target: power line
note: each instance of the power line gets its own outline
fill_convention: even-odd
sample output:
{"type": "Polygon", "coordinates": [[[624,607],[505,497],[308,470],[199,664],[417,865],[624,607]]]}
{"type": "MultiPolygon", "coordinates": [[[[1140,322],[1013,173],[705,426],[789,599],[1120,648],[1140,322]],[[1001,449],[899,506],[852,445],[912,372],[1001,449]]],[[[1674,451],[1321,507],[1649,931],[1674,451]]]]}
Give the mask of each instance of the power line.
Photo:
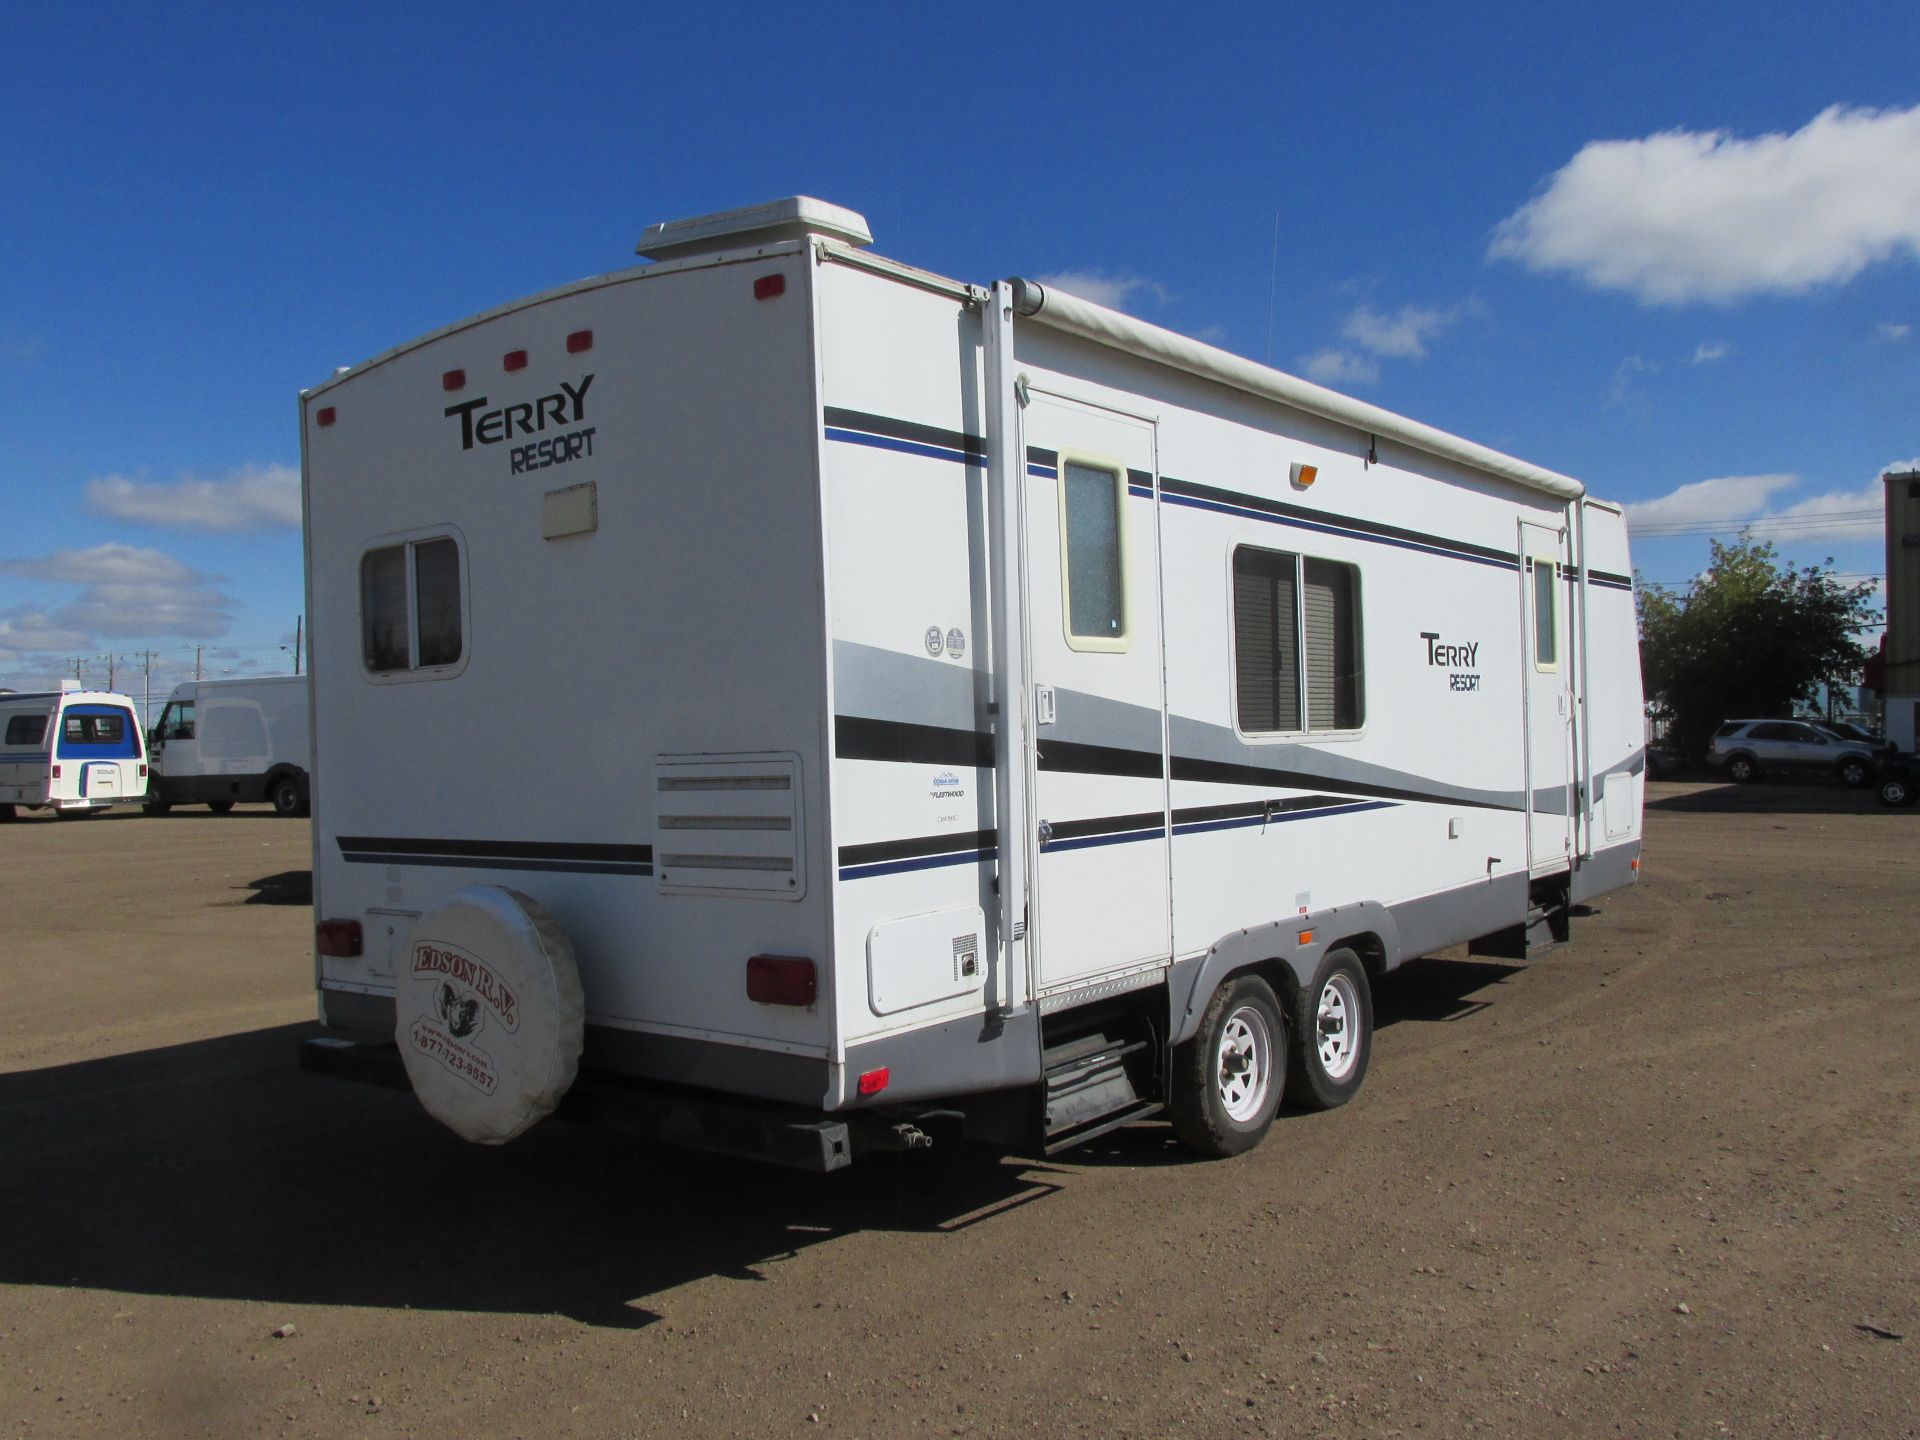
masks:
{"type": "Polygon", "coordinates": [[[1870,508],[1802,515],[1762,516],[1738,520],[1699,520],[1635,525],[1629,516],[1628,529],[1630,537],[1636,539],[1663,538],[1688,535],[1709,535],[1730,532],[1782,533],[1801,534],[1844,526],[1854,526],[1884,518],[1883,510],[1870,508]]]}

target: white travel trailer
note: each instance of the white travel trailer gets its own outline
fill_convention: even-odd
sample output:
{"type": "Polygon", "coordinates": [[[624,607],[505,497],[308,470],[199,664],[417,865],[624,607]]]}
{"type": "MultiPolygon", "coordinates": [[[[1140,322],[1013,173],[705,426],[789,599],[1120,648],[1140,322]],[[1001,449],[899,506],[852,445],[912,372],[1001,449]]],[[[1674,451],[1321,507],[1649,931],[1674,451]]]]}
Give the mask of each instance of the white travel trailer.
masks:
{"type": "Polygon", "coordinates": [[[174,689],[151,736],[152,772],[146,807],[149,814],[166,814],[174,805],[205,804],[218,815],[229,812],[236,803],[270,802],[278,814],[292,817],[307,814],[310,801],[310,686],[306,675],[184,682],[174,689]]]}
{"type": "Polygon", "coordinates": [[[964,284],[874,256],[860,216],[804,198],[649,229],[639,249],[656,263],[548,292],[439,331],[341,373],[301,401],[316,754],[315,896],[320,1014],[343,1035],[308,1046],[314,1069],[378,1068],[351,1031],[391,1036],[426,1107],[470,1139],[506,1140],[552,1109],[580,1069],[652,1135],[831,1168],[868,1145],[918,1145],[943,1122],[995,1142],[1052,1150],[1163,1109],[1193,1147],[1226,1155],[1256,1144],[1283,1098],[1325,1108],[1353,1095],[1369,1063],[1372,983],[1402,963],[1455,944],[1521,957],[1562,939],[1578,904],[1636,878],[1641,834],[1642,706],[1623,516],[1573,480],[1034,283],[964,284]]]}
{"type": "Polygon", "coordinates": [[[144,742],[131,698],[119,693],[83,690],[71,680],[57,692],[0,692],[0,821],[15,820],[18,808],[51,809],[61,818],[83,816],[116,804],[141,800],[147,788],[148,765],[144,742]]]}

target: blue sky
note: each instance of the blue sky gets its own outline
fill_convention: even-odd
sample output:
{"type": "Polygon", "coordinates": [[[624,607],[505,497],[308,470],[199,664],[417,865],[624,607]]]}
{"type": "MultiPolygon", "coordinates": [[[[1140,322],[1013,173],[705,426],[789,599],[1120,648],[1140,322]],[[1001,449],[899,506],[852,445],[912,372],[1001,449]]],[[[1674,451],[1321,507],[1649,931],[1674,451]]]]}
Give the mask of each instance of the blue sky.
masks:
{"type": "Polygon", "coordinates": [[[1704,562],[1707,530],[1753,521],[1791,557],[1867,577],[1883,571],[1877,475],[1920,458],[1920,20],[1911,4],[1411,7],[1361,3],[1248,6],[495,6],[11,8],[0,116],[0,685],[41,685],[82,656],[88,680],[140,691],[139,653],[155,651],[155,693],[185,674],[283,670],[301,604],[296,393],[344,365],[499,302],[628,264],[645,224],[805,192],[865,213],[881,253],[971,281],[1030,274],[1570,474],[1634,508],[1637,566],[1649,580],[1682,583],[1704,562]]]}

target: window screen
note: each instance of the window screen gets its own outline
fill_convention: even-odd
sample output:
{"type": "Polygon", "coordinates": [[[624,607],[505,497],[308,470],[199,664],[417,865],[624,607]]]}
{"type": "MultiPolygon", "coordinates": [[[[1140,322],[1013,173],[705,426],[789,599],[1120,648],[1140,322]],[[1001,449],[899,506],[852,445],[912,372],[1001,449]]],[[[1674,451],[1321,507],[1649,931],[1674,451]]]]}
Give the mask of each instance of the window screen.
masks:
{"type": "Polygon", "coordinates": [[[463,656],[460,550],[452,538],[436,538],[380,548],[366,553],[361,561],[361,610],[364,665],[375,674],[454,666],[463,656]]]}
{"type": "Polygon", "coordinates": [[[38,745],[44,741],[48,717],[44,715],[16,715],[9,717],[4,737],[4,743],[9,746],[38,745]]]}
{"type": "Polygon", "coordinates": [[[1533,562],[1533,594],[1535,662],[1537,668],[1548,669],[1557,665],[1557,646],[1556,589],[1557,567],[1554,561],[1536,558],[1533,562]]]}
{"type": "Polygon", "coordinates": [[[1242,547],[1235,551],[1233,563],[1236,680],[1240,729],[1250,733],[1300,729],[1300,679],[1295,587],[1296,555],[1242,547]]]}
{"type": "Polygon", "coordinates": [[[1233,555],[1235,681],[1239,728],[1246,733],[1358,729],[1364,718],[1363,663],[1358,570],[1348,564],[1241,546],[1233,555]]]}
{"type": "Polygon", "coordinates": [[[1122,526],[1125,480],[1123,471],[1066,460],[1060,465],[1069,637],[1114,642],[1126,640],[1127,625],[1122,526]]]}

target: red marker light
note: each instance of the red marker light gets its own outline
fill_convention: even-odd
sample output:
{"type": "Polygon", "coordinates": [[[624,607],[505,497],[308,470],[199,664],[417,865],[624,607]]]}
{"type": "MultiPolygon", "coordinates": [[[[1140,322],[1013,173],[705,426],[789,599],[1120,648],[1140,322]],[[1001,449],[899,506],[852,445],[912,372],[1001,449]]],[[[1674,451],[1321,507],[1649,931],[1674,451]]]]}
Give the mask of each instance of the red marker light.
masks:
{"type": "Polygon", "coordinates": [[[316,413],[316,424],[321,427],[331,427],[336,421],[336,409],[330,406],[319,409],[316,413]]]}
{"type": "Polygon", "coordinates": [[[442,379],[443,389],[450,392],[457,391],[463,388],[466,383],[466,375],[464,369],[453,369],[444,373],[442,379]]]}
{"type": "Polygon", "coordinates": [[[338,958],[351,958],[360,956],[363,952],[361,924],[356,920],[327,920],[316,924],[316,949],[318,954],[338,958]]]}
{"type": "Polygon", "coordinates": [[[581,330],[569,334],[566,341],[566,349],[569,354],[577,354],[593,349],[593,332],[589,330],[581,330]]]}
{"type": "Polygon", "coordinates": [[[56,763],[51,766],[51,778],[58,779],[62,778],[62,766],[56,763]]]}
{"type": "Polygon", "coordinates": [[[785,293],[785,275],[776,273],[759,277],[754,282],[754,296],[758,301],[776,297],[785,293]]]}
{"type": "Polygon", "coordinates": [[[503,369],[509,372],[514,372],[526,368],[528,361],[528,352],[523,349],[506,353],[503,359],[503,369]]]}
{"type": "Polygon", "coordinates": [[[806,1007],[814,1004],[817,993],[816,968],[811,958],[763,955],[751,957],[747,964],[746,988],[749,999],[758,1003],[806,1007]]]}
{"type": "Polygon", "coordinates": [[[879,1094],[886,1088],[890,1080],[890,1067],[883,1067],[862,1073],[858,1078],[857,1087],[860,1096],[869,1097],[879,1094]]]}

